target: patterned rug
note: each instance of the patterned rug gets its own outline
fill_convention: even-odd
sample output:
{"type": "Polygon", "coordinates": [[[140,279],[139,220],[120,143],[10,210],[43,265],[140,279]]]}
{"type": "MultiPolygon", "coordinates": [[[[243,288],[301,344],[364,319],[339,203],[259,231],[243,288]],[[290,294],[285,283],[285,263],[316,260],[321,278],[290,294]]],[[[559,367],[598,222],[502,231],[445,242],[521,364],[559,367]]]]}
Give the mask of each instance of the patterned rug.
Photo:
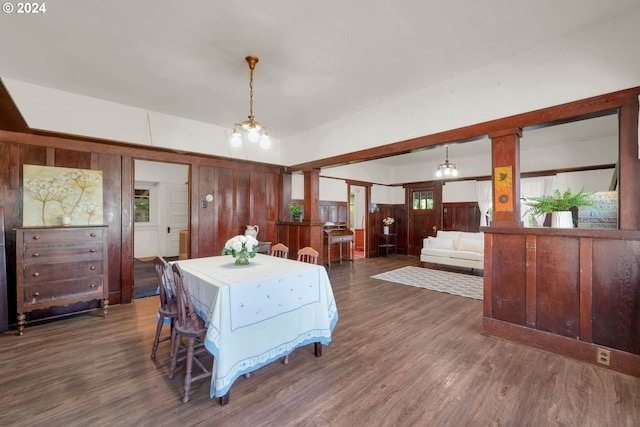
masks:
{"type": "Polygon", "coordinates": [[[483,300],[483,277],[449,272],[419,267],[413,267],[409,266],[376,275],[370,277],[388,281],[432,290],[475,299],[483,300]]]}

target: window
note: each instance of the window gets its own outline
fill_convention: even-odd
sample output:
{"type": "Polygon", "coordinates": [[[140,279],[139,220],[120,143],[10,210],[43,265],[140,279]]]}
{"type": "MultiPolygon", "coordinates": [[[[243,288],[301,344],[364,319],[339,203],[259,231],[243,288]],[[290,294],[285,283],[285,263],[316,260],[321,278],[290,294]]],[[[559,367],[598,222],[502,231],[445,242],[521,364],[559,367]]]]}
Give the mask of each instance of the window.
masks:
{"type": "Polygon", "coordinates": [[[150,222],[150,189],[135,189],[134,200],[134,221],[137,223],[146,223],[150,222]]]}
{"type": "Polygon", "coordinates": [[[434,209],[434,198],[433,191],[417,191],[413,193],[413,210],[429,210],[434,209]]]}

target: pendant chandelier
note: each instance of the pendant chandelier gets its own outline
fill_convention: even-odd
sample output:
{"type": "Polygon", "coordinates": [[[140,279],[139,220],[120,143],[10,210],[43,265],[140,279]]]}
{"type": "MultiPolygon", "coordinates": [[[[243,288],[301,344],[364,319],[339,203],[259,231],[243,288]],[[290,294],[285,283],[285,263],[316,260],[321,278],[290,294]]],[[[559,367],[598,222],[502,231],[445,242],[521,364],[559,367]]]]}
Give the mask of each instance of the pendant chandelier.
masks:
{"type": "Polygon", "coordinates": [[[446,148],[446,157],[445,162],[438,165],[438,169],[435,173],[436,177],[440,178],[444,175],[446,177],[452,176],[454,177],[458,175],[458,172],[455,164],[449,162],[448,157],[448,147],[444,147],[446,148]]]}
{"type": "Polygon", "coordinates": [[[268,149],[271,145],[271,141],[266,130],[266,126],[255,120],[253,113],[253,76],[255,67],[260,58],[250,55],[245,58],[250,68],[250,79],[249,83],[250,93],[250,109],[248,119],[240,123],[235,123],[233,132],[230,138],[230,144],[235,147],[239,147],[242,143],[242,135],[240,131],[241,130],[245,132],[250,143],[257,143],[258,141],[263,149],[268,149]]]}

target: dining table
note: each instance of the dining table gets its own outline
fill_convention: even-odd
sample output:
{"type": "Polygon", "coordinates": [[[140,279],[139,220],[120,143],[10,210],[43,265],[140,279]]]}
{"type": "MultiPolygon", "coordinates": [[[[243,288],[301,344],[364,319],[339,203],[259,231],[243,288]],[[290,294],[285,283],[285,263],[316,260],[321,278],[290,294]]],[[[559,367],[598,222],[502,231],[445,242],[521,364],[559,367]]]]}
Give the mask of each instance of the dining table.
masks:
{"type": "Polygon", "coordinates": [[[235,380],[291,353],[295,348],[314,343],[316,356],[320,357],[323,345],[329,345],[339,315],[326,269],[322,266],[258,253],[247,265],[236,265],[232,256],[226,255],[175,261],[180,267],[196,312],[205,322],[207,329],[204,344],[213,357],[210,397],[220,397],[221,405],[229,402],[229,391],[235,380]]]}

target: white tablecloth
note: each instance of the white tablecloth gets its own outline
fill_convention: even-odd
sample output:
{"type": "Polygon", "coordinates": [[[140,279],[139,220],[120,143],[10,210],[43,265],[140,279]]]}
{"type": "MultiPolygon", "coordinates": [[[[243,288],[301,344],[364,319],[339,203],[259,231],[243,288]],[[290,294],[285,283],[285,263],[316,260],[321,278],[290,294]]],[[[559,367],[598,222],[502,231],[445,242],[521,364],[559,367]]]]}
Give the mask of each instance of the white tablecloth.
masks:
{"type": "Polygon", "coordinates": [[[225,395],[237,377],[257,369],[292,352],[297,347],[316,342],[328,345],[338,317],[337,308],[325,267],[261,254],[257,254],[246,267],[235,265],[233,256],[222,256],[176,261],[180,266],[197,312],[207,323],[206,347],[214,356],[211,397],[225,395]]]}

